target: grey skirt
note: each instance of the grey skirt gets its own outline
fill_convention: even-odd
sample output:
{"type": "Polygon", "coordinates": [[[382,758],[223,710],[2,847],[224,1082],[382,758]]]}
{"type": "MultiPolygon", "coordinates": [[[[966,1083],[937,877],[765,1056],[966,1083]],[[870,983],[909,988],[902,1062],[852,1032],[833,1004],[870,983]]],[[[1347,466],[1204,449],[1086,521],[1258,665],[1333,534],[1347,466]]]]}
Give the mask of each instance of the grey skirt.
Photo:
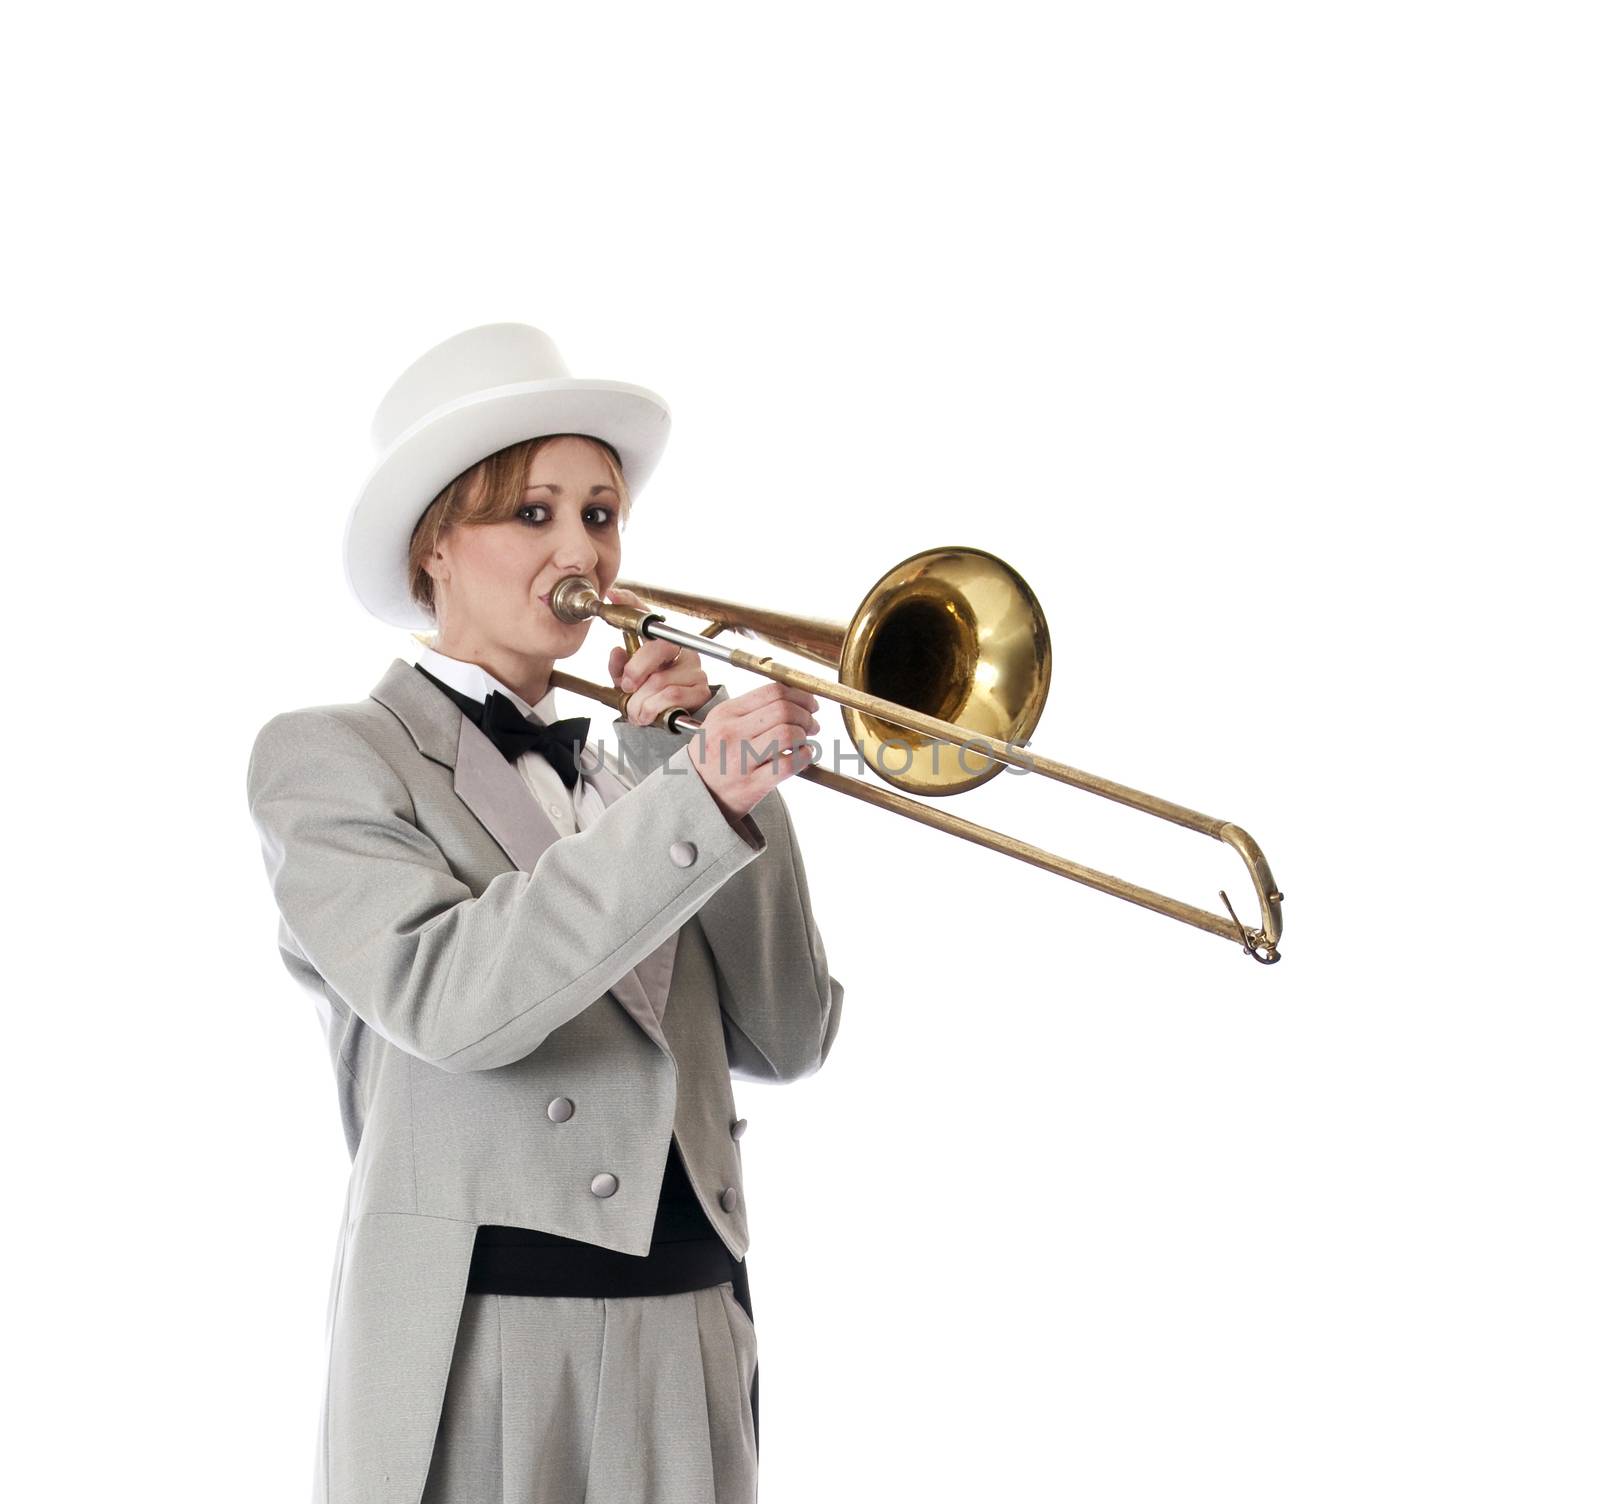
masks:
{"type": "Polygon", "coordinates": [[[752,1390],[757,1360],[756,1329],[727,1283],[667,1296],[587,1297],[466,1294],[423,1504],[753,1504],[757,1496],[757,1452],[752,1390]]]}

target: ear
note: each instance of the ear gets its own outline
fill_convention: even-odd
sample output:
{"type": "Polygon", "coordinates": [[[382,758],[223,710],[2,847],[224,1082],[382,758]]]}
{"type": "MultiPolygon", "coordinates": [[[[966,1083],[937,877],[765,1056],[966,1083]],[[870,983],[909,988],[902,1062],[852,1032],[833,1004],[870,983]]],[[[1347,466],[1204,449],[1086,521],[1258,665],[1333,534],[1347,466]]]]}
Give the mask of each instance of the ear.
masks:
{"type": "Polygon", "coordinates": [[[448,529],[445,534],[441,534],[431,555],[424,560],[423,567],[436,583],[449,578],[449,564],[447,555],[448,541],[448,529]]]}

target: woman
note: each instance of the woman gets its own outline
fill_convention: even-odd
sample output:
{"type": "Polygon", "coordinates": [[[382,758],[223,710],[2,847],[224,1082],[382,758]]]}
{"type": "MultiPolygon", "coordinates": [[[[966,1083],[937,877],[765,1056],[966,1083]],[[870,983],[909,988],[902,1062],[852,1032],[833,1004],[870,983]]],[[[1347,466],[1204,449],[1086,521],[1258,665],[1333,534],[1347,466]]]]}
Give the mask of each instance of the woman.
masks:
{"type": "Polygon", "coordinates": [[[470,329],[427,352],[394,383],[373,423],[381,454],[345,528],[345,573],[360,603],[391,625],[438,631],[415,665],[396,658],[365,701],[283,712],[260,728],[249,761],[248,796],[278,908],[282,960],[313,995],[327,1034],[352,1170],[328,1310],[328,1365],[314,1497],[329,1504],[563,1501],[721,1504],[756,1498],[756,1341],[743,1260],[748,1238],[731,1076],[790,1082],[820,1068],[838,1031],[842,998],[811,914],[803,864],[777,785],[811,759],[816,699],[770,682],[734,698],[708,684],[697,654],[657,640],[610,652],[611,680],[630,692],[614,750],[581,744],[585,718],[555,721],[549,670],[583,644],[590,625],[560,622],[548,602],[558,580],[582,574],[615,601],[623,519],[666,442],[667,408],[644,388],[571,378],[549,338],[524,325],[470,329]],[[677,734],[651,724],[670,706],[689,708],[704,731],[677,734]]]}

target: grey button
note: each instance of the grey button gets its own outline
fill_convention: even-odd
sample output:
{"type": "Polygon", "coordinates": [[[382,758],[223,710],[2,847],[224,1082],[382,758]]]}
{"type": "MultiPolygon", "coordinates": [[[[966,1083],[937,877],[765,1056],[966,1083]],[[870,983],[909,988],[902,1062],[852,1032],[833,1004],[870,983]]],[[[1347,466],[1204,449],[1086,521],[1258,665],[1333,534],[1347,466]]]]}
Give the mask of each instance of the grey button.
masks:
{"type": "Polygon", "coordinates": [[[724,1189],[720,1198],[720,1203],[724,1211],[731,1212],[735,1209],[738,1203],[738,1193],[735,1187],[730,1186],[724,1189]]]}
{"type": "Polygon", "coordinates": [[[547,1108],[547,1115],[554,1122],[565,1122],[572,1117],[575,1109],[572,1100],[566,1097],[557,1097],[550,1102],[547,1108]]]}
{"type": "Polygon", "coordinates": [[[741,1139],[747,1127],[747,1120],[743,1118],[738,1118],[732,1124],[730,1129],[731,1135],[735,1140],[741,1139]]]}
{"type": "Polygon", "coordinates": [[[693,842],[685,841],[676,841],[669,847],[669,855],[674,864],[686,868],[693,864],[697,856],[697,849],[693,842]]]}
{"type": "Polygon", "coordinates": [[[610,1172],[603,1172],[596,1175],[591,1182],[591,1190],[595,1196],[603,1198],[609,1197],[614,1194],[618,1187],[618,1178],[610,1172]]]}

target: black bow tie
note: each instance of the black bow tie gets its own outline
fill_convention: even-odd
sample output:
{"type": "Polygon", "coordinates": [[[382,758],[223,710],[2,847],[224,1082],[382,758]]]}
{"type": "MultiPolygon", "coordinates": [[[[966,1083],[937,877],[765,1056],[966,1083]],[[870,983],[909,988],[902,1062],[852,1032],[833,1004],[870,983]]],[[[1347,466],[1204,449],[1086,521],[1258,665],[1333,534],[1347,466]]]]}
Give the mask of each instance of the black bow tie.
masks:
{"type": "Polygon", "coordinates": [[[579,780],[578,754],[585,742],[590,723],[589,717],[571,717],[546,725],[526,718],[509,699],[497,690],[491,692],[485,703],[444,683],[419,665],[412,665],[461,708],[497,747],[509,762],[514,763],[525,751],[536,751],[546,758],[570,790],[579,780]]]}

